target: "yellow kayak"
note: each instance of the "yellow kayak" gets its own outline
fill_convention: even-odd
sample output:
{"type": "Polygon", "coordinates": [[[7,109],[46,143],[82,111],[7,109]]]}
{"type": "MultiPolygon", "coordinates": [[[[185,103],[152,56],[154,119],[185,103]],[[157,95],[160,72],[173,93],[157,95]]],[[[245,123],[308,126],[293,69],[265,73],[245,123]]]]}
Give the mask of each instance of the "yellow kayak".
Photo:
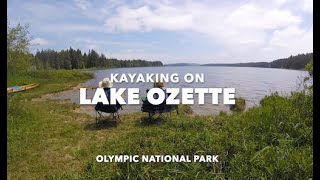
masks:
{"type": "Polygon", "coordinates": [[[34,88],[38,86],[39,86],[39,84],[34,83],[30,84],[21,86],[12,86],[8,88],[7,87],[7,92],[18,92],[23,91],[34,88]]]}

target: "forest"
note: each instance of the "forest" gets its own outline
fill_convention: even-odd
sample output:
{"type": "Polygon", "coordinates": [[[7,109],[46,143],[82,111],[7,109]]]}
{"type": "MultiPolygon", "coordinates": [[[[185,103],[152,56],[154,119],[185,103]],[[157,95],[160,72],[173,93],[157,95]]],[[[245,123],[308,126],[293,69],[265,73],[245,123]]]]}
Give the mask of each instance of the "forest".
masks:
{"type": "Polygon", "coordinates": [[[45,50],[37,51],[35,55],[36,59],[36,64],[35,62],[37,68],[48,69],[74,69],[97,68],[108,68],[131,67],[136,67],[157,66],[161,66],[163,65],[161,61],[153,61],[139,60],[141,59],[135,60],[120,60],[113,58],[106,58],[105,54],[100,54],[94,50],[91,50],[87,53],[83,53],[78,49],[76,50],[70,47],[69,49],[65,50],[57,51],[49,49],[45,50]]]}
{"type": "Polygon", "coordinates": [[[205,64],[202,66],[224,66],[243,67],[255,67],[274,68],[293,69],[304,69],[305,67],[310,61],[313,57],[313,53],[309,53],[303,54],[304,53],[293,56],[291,55],[290,57],[281,59],[275,60],[271,62],[253,62],[245,63],[225,64],[205,64]]]}
{"type": "Polygon", "coordinates": [[[295,56],[291,56],[287,58],[280,59],[273,61],[270,64],[269,62],[269,67],[273,68],[277,68],[294,69],[302,69],[311,61],[309,60],[313,58],[313,53],[308,53],[304,54],[299,54],[295,56]]]}

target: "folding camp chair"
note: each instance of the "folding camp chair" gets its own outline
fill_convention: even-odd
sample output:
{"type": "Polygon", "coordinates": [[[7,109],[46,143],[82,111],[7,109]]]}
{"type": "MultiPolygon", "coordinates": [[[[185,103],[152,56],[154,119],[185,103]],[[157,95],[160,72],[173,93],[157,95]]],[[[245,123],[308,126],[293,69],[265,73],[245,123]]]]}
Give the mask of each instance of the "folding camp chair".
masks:
{"type": "MultiPolygon", "coordinates": [[[[166,119],[171,119],[171,112],[175,110],[176,110],[177,114],[179,114],[178,107],[178,105],[170,105],[165,103],[165,101],[158,105],[154,105],[150,103],[147,99],[142,99],[143,105],[142,103],[141,111],[144,112],[148,112],[148,118],[150,122],[153,119],[157,119],[161,118],[166,119]]],[[[168,95],[170,95],[169,92],[168,95]]],[[[148,93],[148,90],[147,91],[148,93]]]]}
{"type": "Polygon", "coordinates": [[[164,104],[159,106],[155,105],[150,105],[150,108],[149,108],[145,106],[142,107],[142,112],[148,112],[148,118],[149,120],[162,118],[163,119],[171,119],[171,115],[172,111],[176,110],[177,114],[179,114],[178,110],[178,106],[176,105],[170,105],[164,104]]]}
{"type": "Polygon", "coordinates": [[[94,109],[95,109],[96,113],[96,125],[98,128],[99,123],[109,119],[112,121],[115,121],[117,125],[121,120],[118,111],[120,109],[122,109],[122,106],[118,104],[116,105],[102,104],[104,103],[98,102],[94,109]],[[107,115],[108,114],[110,115],[107,115]]]}

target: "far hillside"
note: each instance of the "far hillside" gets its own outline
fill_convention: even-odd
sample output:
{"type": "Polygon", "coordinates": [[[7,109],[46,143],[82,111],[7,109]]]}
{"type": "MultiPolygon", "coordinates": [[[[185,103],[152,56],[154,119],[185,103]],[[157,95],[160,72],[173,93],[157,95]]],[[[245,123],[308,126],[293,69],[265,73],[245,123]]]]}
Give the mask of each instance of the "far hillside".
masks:
{"type": "Polygon", "coordinates": [[[194,63],[175,63],[171,64],[165,64],[165,66],[200,66],[200,64],[194,63]]]}
{"type": "Polygon", "coordinates": [[[304,54],[299,54],[295,56],[289,56],[291,57],[275,60],[271,62],[253,62],[245,63],[225,64],[205,64],[201,66],[223,66],[242,67],[254,67],[273,68],[293,69],[301,70],[299,69],[304,69],[304,68],[309,61],[313,58],[313,53],[308,53],[304,54]]]}
{"type": "Polygon", "coordinates": [[[269,63],[271,68],[277,68],[294,69],[304,69],[305,65],[308,64],[313,57],[313,53],[309,53],[305,54],[299,54],[295,56],[291,56],[287,58],[281,59],[276,60],[269,63]]]}

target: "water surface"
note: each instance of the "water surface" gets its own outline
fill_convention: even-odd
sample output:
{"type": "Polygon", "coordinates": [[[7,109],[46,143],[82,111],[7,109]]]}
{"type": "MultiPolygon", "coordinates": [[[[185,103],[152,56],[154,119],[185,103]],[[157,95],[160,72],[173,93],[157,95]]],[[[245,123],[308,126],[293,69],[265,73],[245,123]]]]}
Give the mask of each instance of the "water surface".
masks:
{"type": "MultiPolygon", "coordinates": [[[[178,73],[180,78],[180,83],[166,83],[165,87],[186,88],[195,88],[199,87],[208,88],[236,88],[236,97],[243,97],[246,101],[247,108],[255,105],[259,105],[260,100],[264,97],[276,91],[283,95],[288,95],[291,91],[295,91],[299,89],[299,85],[303,82],[303,78],[308,75],[306,71],[281,69],[263,68],[239,67],[219,67],[197,66],[186,66],[176,67],[164,66],[162,67],[149,67],[127,68],[123,68],[100,70],[95,70],[89,71],[95,73],[95,78],[84,83],[85,86],[90,86],[97,87],[99,82],[106,77],[110,77],[110,73],[119,73],[120,76],[123,73],[141,73],[145,75],[147,73],[170,73],[168,74],[178,73]],[[191,83],[189,84],[183,81],[183,78],[186,73],[190,73],[194,74],[199,73],[204,73],[205,81],[204,83],[191,83]]],[[[229,111],[229,106],[223,105],[222,96],[219,99],[219,105],[215,105],[211,104],[211,95],[205,95],[205,105],[192,105],[192,108],[196,114],[217,114],[221,111],[229,111]]],[[[114,87],[135,88],[140,88],[140,97],[146,96],[146,89],[152,88],[153,84],[151,83],[114,83],[114,87]]],[[[131,112],[140,111],[141,105],[124,105],[124,112],[131,112]]],[[[68,98],[75,103],[79,103],[79,92],[75,93],[60,95],[68,98]]],[[[93,93],[93,90],[88,90],[88,97],[92,97],[93,93]]],[[[195,95],[195,103],[197,103],[197,95],[195,95]]],[[[63,98],[58,96],[55,98],[63,98]]]]}

